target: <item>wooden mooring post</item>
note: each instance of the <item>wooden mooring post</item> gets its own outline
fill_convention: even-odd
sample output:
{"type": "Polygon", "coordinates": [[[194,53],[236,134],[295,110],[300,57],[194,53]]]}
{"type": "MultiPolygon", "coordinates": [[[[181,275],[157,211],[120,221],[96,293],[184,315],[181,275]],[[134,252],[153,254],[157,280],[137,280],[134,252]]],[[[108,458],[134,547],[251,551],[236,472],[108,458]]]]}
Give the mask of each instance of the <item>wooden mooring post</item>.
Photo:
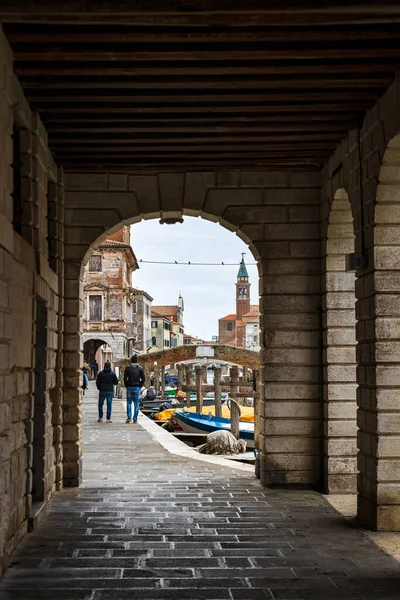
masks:
{"type": "Polygon", "coordinates": [[[231,399],[229,401],[230,414],[231,426],[231,432],[238,440],[240,436],[239,424],[241,411],[239,404],[235,400],[231,399]]]}
{"type": "MultiPolygon", "coordinates": [[[[191,386],[192,382],[192,366],[191,364],[187,364],[184,368],[185,372],[185,382],[186,386],[190,386],[191,386]]],[[[190,391],[189,387],[188,387],[186,393],[186,407],[189,408],[191,407],[190,392],[190,391]]]]}
{"type": "Polygon", "coordinates": [[[230,384],[231,382],[230,392],[229,396],[233,399],[235,400],[237,399],[237,395],[239,391],[239,370],[237,366],[233,367],[231,367],[230,372],[230,384]]]}
{"type": "Polygon", "coordinates": [[[178,364],[177,367],[177,388],[178,390],[182,390],[183,381],[184,369],[184,365],[180,364],[178,364]]]}
{"type": "Polygon", "coordinates": [[[215,405],[215,417],[222,417],[221,389],[221,367],[215,367],[214,372],[214,383],[215,405]]]}
{"type": "Polygon", "coordinates": [[[161,366],[161,397],[164,401],[165,397],[165,366],[161,366]]]}
{"type": "Polygon", "coordinates": [[[160,391],[160,368],[159,366],[155,364],[154,367],[154,387],[157,395],[159,395],[160,391]]]}
{"type": "Polygon", "coordinates": [[[196,365],[195,369],[196,375],[196,413],[201,414],[202,412],[203,405],[202,390],[202,366],[200,365],[196,365]]]}

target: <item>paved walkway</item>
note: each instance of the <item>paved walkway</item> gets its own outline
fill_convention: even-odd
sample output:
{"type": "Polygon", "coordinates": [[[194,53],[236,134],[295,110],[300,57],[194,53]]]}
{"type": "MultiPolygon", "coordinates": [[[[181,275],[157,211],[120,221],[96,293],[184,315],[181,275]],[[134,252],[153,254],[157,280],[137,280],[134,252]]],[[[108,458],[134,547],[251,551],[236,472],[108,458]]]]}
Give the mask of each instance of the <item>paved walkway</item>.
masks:
{"type": "Polygon", "coordinates": [[[65,490],[54,498],[49,512],[36,531],[24,539],[0,585],[0,600],[345,600],[400,599],[400,563],[385,554],[370,540],[334,511],[321,496],[313,492],[265,490],[251,474],[169,454],[138,424],[125,424],[124,409],[121,401],[115,401],[112,424],[96,423],[96,396],[92,389],[84,400],[84,485],[81,489],[65,490]]]}

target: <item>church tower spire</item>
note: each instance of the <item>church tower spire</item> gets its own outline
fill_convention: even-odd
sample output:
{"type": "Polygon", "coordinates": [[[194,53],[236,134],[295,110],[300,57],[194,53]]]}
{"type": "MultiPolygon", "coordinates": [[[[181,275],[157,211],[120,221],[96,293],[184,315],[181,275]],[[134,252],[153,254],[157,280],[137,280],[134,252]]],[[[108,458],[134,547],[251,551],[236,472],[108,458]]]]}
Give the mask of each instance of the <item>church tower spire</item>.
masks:
{"type": "Polygon", "coordinates": [[[244,253],[242,253],[242,259],[239,266],[239,270],[237,275],[236,292],[236,316],[237,320],[242,320],[243,315],[250,311],[250,288],[249,277],[244,259],[244,253]]]}

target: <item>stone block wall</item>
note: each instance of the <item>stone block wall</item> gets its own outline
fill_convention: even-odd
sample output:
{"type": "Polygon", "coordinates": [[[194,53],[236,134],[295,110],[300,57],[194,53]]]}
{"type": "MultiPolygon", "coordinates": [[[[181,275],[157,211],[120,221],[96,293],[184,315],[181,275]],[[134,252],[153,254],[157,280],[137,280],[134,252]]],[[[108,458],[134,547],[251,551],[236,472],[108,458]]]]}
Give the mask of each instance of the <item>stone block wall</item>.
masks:
{"type": "MultiPolygon", "coordinates": [[[[269,484],[291,483],[314,484],[320,479],[319,449],[321,428],[319,360],[320,312],[320,260],[319,228],[320,172],[305,172],[221,171],[222,172],[158,174],[67,174],[66,179],[66,245],[65,249],[66,289],[66,303],[75,309],[66,319],[66,326],[68,363],[75,365],[67,374],[68,395],[75,414],[79,413],[80,397],[75,387],[79,374],[79,360],[71,357],[79,344],[78,325],[82,314],[77,312],[81,298],[82,261],[87,261],[92,249],[109,234],[124,225],[137,222],[144,218],[180,218],[184,215],[199,216],[219,223],[244,239],[259,262],[262,327],[264,331],[262,362],[264,366],[264,400],[261,411],[261,435],[263,440],[262,467],[262,481],[269,484]]],[[[66,468],[75,482],[79,480],[80,451],[66,468]]]]}
{"type": "MultiPolygon", "coordinates": [[[[400,130],[400,79],[398,76],[377,104],[367,113],[359,130],[352,130],[328,163],[323,174],[322,201],[324,216],[329,210],[337,189],[346,189],[351,205],[355,238],[355,251],[364,257],[364,264],[356,273],[355,289],[356,301],[357,375],[358,509],[359,519],[374,529],[400,530],[400,447],[397,443],[400,433],[398,422],[398,404],[400,381],[400,357],[397,346],[397,331],[400,314],[398,308],[398,295],[400,291],[400,264],[397,253],[399,236],[399,144],[397,135],[400,130]]],[[[322,223],[322,238],[327,234],[322,223]]]]}
{"type": "Polygon", "coordinates": [[[0,132],[0,402],[0,571],[5,566],[12,551],[30,526],[34,526],[37,508],[48,500],[54,492],[62,486],[62,450],[61,441],[62,405],[62,308],[63,304],[62,265],[63,254],[62,172],[55,167],[47,146],[47,134],[38,116],[32,112],[13,73],[13,56],[4,37],[0,30],[0,101],[1,109],[0,132]],[[48,185],[50,181],[55,187],[52,197],[54,230],[48,229],[48,185]],[[54,257],[56,273],[49,265],[49,255],[54,257]],[[51,250],[48,237],[54,239],[57,247],[51,250]]]}

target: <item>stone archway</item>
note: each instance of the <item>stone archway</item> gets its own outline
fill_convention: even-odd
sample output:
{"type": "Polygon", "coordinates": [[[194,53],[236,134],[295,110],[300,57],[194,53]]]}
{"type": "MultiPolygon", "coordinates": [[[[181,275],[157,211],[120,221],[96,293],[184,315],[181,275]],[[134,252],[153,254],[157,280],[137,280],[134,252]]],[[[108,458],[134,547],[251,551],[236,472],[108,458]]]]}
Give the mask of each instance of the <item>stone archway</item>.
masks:
{"type": "Polygon", "coordinates": [[[85,339],[84,337],[83,344],[83,357],[85,361],[89,364],[93,363],[97,350],[103,345],[107,343],[103,340],[95,338],[85,339]]]}
{"type": "MultiPolygon", "coordinates": [[[[261,321],[261,408],[260,431],[263,446],[261,456],[261,481],[268,486],[276,483],[314,485],[319,481],[320,433],[319,429],[320,373],[317,353],[320,337],[317,309],[320,303],[320,235],[319,224],[320,174],[316,172],[216,171],[210,172],[108,174],[104,173],[68,174],[66,178],[65,205],[65,286],[66,308],[64,335],[65,366],[64,371],[65,391],[70,407],[71,423],[67,420],[66,425],[75,424],[80,415],[79,372],[79,336],[82,308],[82,267],[96,245],[123,225],[129,225],[144,219],[180,220],[184,215],[197,216],[219,223],[245,241],[258,263],[260,276],[259,286],[261,321]]],[[[67,459],[65,485],[78,485],[80,474],[80,439],[65,437],[65,455],[67,459]]]]}
{"type": "Polygon", "coordinates": [[[400,531],[400,427],[399,408],[400,386],[400,133],[389,142],[382,161],[376,194],[376,205],[371,204],[366,212],[367,225],[366,229],[367,247],[371,249],[368,258],[368,271],[359,294],[358,313],[361,321],[358,336],[360,351],[359,400],[359,413],[358,417],[360,430],[359,463],[358,514],[363,521],[374,529],[400,531]],[[374,210],[375,218],[371,218],[374,210]]]}
{"type": "Polygon", "coordinates": [[[324,461],[324,488],[327,493],[356,493],[357,485],[357,424],[356,419],[357,409],[356,356],[355,273],[346,271],[346,255],[354,253],[354,232],[351,205],[346,191],[340,188],[334,196],[331,207],[327,232],[324,316],[323,320],[324,330],[324,461]]]}

